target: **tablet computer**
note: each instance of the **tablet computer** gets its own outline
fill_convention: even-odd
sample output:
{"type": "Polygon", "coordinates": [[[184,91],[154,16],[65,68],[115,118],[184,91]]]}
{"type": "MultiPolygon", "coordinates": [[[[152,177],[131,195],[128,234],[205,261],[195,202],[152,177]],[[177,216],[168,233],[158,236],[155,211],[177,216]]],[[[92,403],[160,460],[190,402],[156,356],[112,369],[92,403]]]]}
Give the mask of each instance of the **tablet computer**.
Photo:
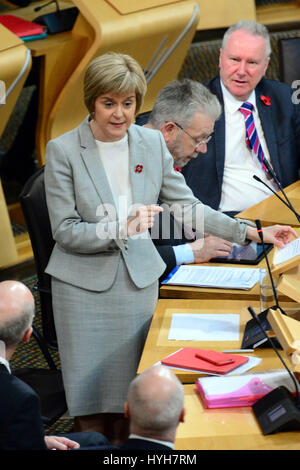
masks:
{"type": "MultiPolygon", "coordinates": [[[[220,263],[241,264],[246,264],[255,265],[259,263],[263,259],[264,255],[263,246],[259,243],[251,242],[250,244],[245,246],[233,244],[233,249],[232,253],[225,257],[211,258],[210,262],[220,263]]],[[[273,247],[273,244],[264,243],[267,254],[273,247]]]]}

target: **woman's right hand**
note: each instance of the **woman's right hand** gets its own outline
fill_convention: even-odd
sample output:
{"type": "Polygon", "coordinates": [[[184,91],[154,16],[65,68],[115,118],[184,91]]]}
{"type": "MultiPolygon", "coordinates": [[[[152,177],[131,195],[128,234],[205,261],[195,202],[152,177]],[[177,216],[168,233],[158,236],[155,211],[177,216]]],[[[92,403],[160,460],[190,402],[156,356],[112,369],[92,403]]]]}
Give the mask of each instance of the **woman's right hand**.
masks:
{"type": "Polygon", "coordinates": [[[156,214],[163,211],[163,208],[157,205],[148,205],[144,206],[140,206],[136,211],[135,216],[131,217],[127,220],[126,230],[127,232],[127,236],[130,237],[134,235],[143,233],[153,226],[154,218],[156,214]]]}

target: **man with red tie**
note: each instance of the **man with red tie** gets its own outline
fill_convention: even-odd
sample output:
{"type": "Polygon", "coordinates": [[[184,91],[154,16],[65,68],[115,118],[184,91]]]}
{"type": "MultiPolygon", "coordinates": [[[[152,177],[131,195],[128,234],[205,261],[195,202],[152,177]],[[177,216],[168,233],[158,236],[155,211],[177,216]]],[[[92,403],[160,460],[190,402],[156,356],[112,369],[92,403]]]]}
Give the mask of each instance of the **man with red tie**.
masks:
{"type": "Polygon", "coordinates": [[[220,119],[216,122],[214,136],[205,156],[189,163],[183,170],[187,183],[199,199],[213,208],[229,214],[235,214],[261,201],[273,193],[264,184],[254,179],[253,175],[257,176],[274,190],[279,189],[274,175],[284,188],[298,179],[300,148],[300,105],[296,103],[292,88],[288,85],[264,78],[270,59],[271,50],[269,34],[266,28],[258,23],[244,20],[237,23],[229,28],[224,36],[219,59],[220,74],[209,82],[208,87],[220,100],[223,112],[220,119]]]}

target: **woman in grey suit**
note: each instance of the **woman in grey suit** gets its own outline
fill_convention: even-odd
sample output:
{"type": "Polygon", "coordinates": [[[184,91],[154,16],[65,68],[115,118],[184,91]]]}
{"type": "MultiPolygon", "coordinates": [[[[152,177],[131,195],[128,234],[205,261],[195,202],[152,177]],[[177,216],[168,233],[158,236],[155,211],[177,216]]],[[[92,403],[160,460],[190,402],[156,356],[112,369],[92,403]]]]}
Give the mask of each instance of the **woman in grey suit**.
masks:
{"type": "MultiPolygon", "coordinates": [[[[158,289],[157,280],[164,270],[165,266],[149,236],[148,229],[152,226],[154,215],[161,210],[156,204],[158,199],[169,205],[178,204],[185,207],[190,215],[190,226],[238,243],[244,243],[246,238],[258,240],[256,230],[245,222],[234,220],[203,205],[193,195],[181,174],[173,170],[173,160],[159,131],[143,128],[132,123],[142,104],[147,87],[142,69],[130,56],[114,53],[108,53],[93,60],[87,69],[84,80],[84,96],[89,115],[77,128],[49,142],[47,146],[45,177],[47,201],[55,245],[46,272],[52,276],[53,309],[69,413],[75,417],[76,430],[97,430],[104,433],[115,445],[124,439],[127,433],[117,436],[116,427],[121,431],[123,408],[129,383],[134,377],[157,299],[158,289]]],[[[282,245],[292,232],[290,227],[275,227],[264,229],[265,241],[282,245]]]]}

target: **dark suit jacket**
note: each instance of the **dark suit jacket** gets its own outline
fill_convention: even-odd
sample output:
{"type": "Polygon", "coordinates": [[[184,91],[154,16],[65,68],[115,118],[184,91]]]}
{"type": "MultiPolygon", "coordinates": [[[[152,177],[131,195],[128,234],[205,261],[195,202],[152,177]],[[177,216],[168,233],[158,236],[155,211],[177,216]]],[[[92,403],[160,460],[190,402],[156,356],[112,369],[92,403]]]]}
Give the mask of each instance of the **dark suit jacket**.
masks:
{"type": "MultiPolygon", "coordinates": [[[[281,184],[285,187],[298,180],[298,175],[300,152],[300,105],[292,104],[292,90],[289,85],[272,80],[262,79],[256,87],[256,99],[257,107],[273,167],[281,184]],[[272,105],[268,106],[261,99],[261,95],[270,97],[272,105]]],[[[214,136],[208,146],[207,154],[202,154],[196,159],[191,160],[182,171],[188,185],[199,200],[217,210],[220,203],[223,178],[225,153],[225,120],[223,99],[219,77],[215,77],[208,83],[208,87],[212,93],[216,94],[222,105],[223,111],[220,119],[216,122],[214,136]]]]}
{"type": "Polygon", "coordinates": [[[26,384],[16,377],[10,374],[5,366],[0,363],[0,450],[23,450],[27,449],[36,450],[47,450],[44,438],[44,432],[40,409],[40,400],[36,393],[26,384]]]}
{"type": "MultiPolygon", "coordinates": [[[[6,367],[0,363],[0,450],[48,450],[44,438],[44,429],[41,416],[40,399],[33,389],[20,379],[10,374],[6,367]]],[[[109,445],[109,441],[99,432],[81,432],[65,434],[63,436],[80,443],[81,448],[92,449],[96,446],[109,445]]]]}

